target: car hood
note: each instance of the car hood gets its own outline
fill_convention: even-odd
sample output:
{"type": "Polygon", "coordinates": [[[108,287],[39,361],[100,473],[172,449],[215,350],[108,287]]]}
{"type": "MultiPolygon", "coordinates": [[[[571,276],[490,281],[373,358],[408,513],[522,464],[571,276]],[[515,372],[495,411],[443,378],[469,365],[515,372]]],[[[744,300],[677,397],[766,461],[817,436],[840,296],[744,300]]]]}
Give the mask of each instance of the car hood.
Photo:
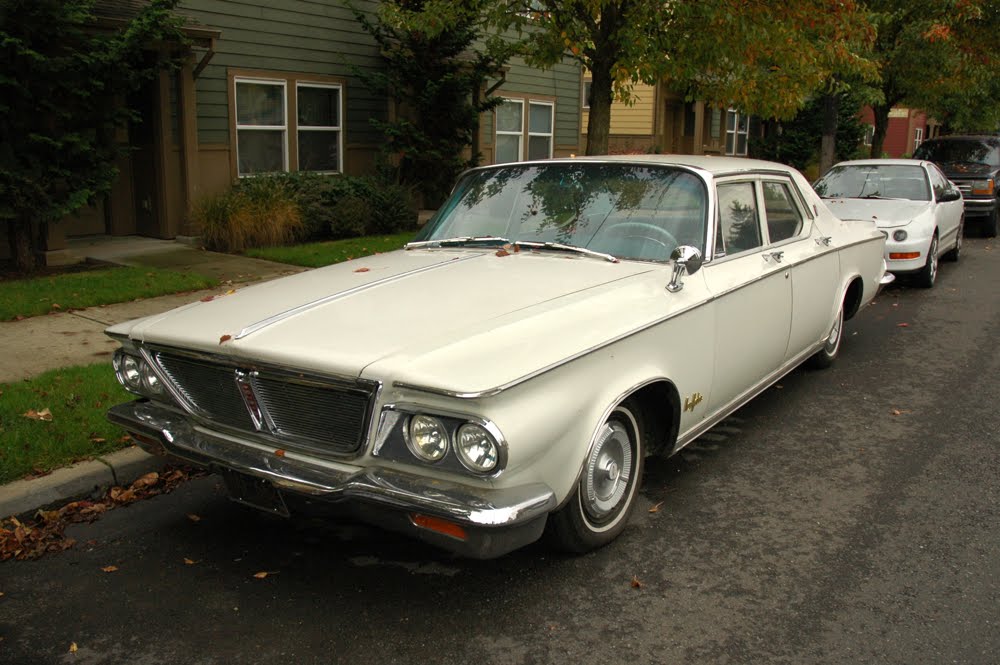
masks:
{"type": "Polygon", "coordinates": [[[980,176],[987,176],[998,170],[997,167],[989,164],[976,162],[946,162],[937,164],[948,178],[966,178],[980,176]]]}
{"type": "Polygon", "coordinates": [[[899,199],[868,199],[846,198],[832,198],[823,200],[831,211],[842,220],[849,221],[863,220],[868,221],[875,221],[878,228],[892,228],[905,226],[930,208],[933,202],[925,201],[914,201],[899,199]]]}
{"type": "Polygon", "coordinates": [[[259,362],[335,375],[394,380],[456,391],[482,391],[515,380],[638,326],[650,316],[650,303],[658,303],[660,316],[667,302],[683,307],[687,295],[664,296],[670,266],[633,262],[612,263],[595,258],[549,252],[521,252],[497,257],[496,250],[440,249],[400,251],[364,258],[279,279],[109,329],[109,334],[126,335],[141,342],[219,354],[250,363],[259,362]]]}

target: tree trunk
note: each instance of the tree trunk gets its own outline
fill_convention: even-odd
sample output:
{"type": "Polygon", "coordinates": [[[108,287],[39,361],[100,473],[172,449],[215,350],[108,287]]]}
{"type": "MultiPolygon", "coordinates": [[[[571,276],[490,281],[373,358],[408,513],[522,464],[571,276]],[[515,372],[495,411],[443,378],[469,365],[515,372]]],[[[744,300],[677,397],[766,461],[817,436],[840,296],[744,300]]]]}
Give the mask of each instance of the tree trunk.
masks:
{"type": "Polygon", "coordinates": [[[870,158],[881,158],[883,150],[884,141],[887,133],[889,119],[890,105],[876,105],[872,106],[874,118],[874,129],[870,153],[870,158]]]}
{"type": "Polygon", "coordinates": [[[838,126],[838,113],[839,99],[837,95],[829,93],[823,96],[823,116],[821,145],[819,167],[819,176],[823,175],[832,167],[836,160],[836,137],[838,126]]]}
{"type": "Polygon", "coordinates": [[[8,238],[10,253],[15,268],[18,272],[27,273],[32,272],[36,266],[35,249],[33,245],[32,223],[30,219],[19,217],[8,221],[8,238]]]}
{"type": "Polygon", "coordinates": [[[586,155],[604,155],[608,153],[609,141],[611,105],[613,96],[611,71],[613,63],[611,59],[597,61],[593,62],[591,93],[587,136],[586,155]]]}

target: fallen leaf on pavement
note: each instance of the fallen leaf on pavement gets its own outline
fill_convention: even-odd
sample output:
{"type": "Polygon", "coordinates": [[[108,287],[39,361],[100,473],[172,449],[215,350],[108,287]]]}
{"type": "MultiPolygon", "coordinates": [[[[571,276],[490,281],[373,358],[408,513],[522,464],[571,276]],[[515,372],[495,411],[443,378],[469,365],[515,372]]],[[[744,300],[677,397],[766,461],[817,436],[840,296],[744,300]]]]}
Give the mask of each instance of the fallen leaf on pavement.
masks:
{"type": "Polygon", "coordinates": [[[200,302],[209,302],[213,300],[215,296],[213,295],[208,295],[200,299],[200,302]]]}
{"type": "Polygon", "coordinates": [[[151,472],[142,476],[133,482],[131,486],[131,490],[137,490],[152,486],[159,480],[159,473],[155,472],[151,472]]]}
{"type": "Polygon", "coordinates": [[[909,323],[903,322],[898,324],[897,323],[897,327],[909,327],[909,323]]]}
{"type": "Polygon", "coordinates": [[[277,574],[278,571],[262,571],[254,574],[253,577],[257,579],[264,579],[270,575],[277,574]]]}
{"type": "Polygon", "coordinates": [[[647,511],[650,513],[654,513],[659,512],[660,508],[663,504],[665,502],[661,501],[653,506],[647,511]]]}
{"type": "Polygon", "coordinates": [[[71,653],[75,653],[78,651],[78,647],[76,643],[72,641],[69,647],[69,652],[71,653]]]}
{"type": "Polygon", "coordinates": [[[194,565],[199,562],[186,557],[183,560],[186,565],[194,565]]]}
{"type": "Polygon", "coordinates": [[[34,409],[30,409],[22,415],[30,419],[49,422],[53,420],[53,417],[48,407],[38,411],[34,409]]]}
{"type": "Polygon", "coordinates": [[[106,573],[110,573],[118,571],[118,567],[113,565],[109,565],[109,566],[102,567],[101,570],[106,573]]]}
{"type": "Polygon", "coordinates": [[[201,517],[195,514],[187,514],[187,518],[191,521],[193,522],[197,522],[201,521],[201,517]]]}
{"type": "Polygon", "coordinates": [[[891,415],[896,416],[898,416],[909,413],[911,412],[909,410],[905,410],[895,409],[895,408],[890,411],[891,415]]]}
{"type": "Polygon", "coordinates": [[[639,589],[643,587],[645,585],[636,577],[638,576],[633,576],[632,580],[631,581],[631,587],[634,588],[639,589]]]}
{"type": "Polygon", "coordinates": [[[221,336],[219,342],[220,345],[232,339],[231,335],[226,334],[226,335],[221,336]]]}

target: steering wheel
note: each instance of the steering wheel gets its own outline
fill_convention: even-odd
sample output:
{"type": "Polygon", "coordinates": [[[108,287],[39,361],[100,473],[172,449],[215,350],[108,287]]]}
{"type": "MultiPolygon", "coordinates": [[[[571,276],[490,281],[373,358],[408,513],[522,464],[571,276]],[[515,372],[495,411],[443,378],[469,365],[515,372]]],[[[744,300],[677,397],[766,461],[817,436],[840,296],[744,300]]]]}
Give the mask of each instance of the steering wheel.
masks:
{"type": "Polygon", "coordinates": [[[679,245],[675,237],[667,230],[659,226],[646,222],[630,221],[617,224],[607,230],[608,235],[621,235],[626,238],[641,238],[663,246],[668,257],[670,252],[679,245]]]}

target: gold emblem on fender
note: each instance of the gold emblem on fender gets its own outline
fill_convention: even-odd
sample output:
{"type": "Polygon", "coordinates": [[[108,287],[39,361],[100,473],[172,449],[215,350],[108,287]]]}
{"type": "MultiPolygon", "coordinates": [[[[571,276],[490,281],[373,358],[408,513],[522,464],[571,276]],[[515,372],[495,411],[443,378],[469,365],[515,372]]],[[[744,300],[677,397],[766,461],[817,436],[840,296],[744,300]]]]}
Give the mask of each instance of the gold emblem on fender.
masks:
{"type": "Polygon", "coordinates": [[[703,401],[703,396],[699,393],[694,393],[693,395],[685,398],[684,407],[684,411],[693,411],[696,406],[703,401]]]}

